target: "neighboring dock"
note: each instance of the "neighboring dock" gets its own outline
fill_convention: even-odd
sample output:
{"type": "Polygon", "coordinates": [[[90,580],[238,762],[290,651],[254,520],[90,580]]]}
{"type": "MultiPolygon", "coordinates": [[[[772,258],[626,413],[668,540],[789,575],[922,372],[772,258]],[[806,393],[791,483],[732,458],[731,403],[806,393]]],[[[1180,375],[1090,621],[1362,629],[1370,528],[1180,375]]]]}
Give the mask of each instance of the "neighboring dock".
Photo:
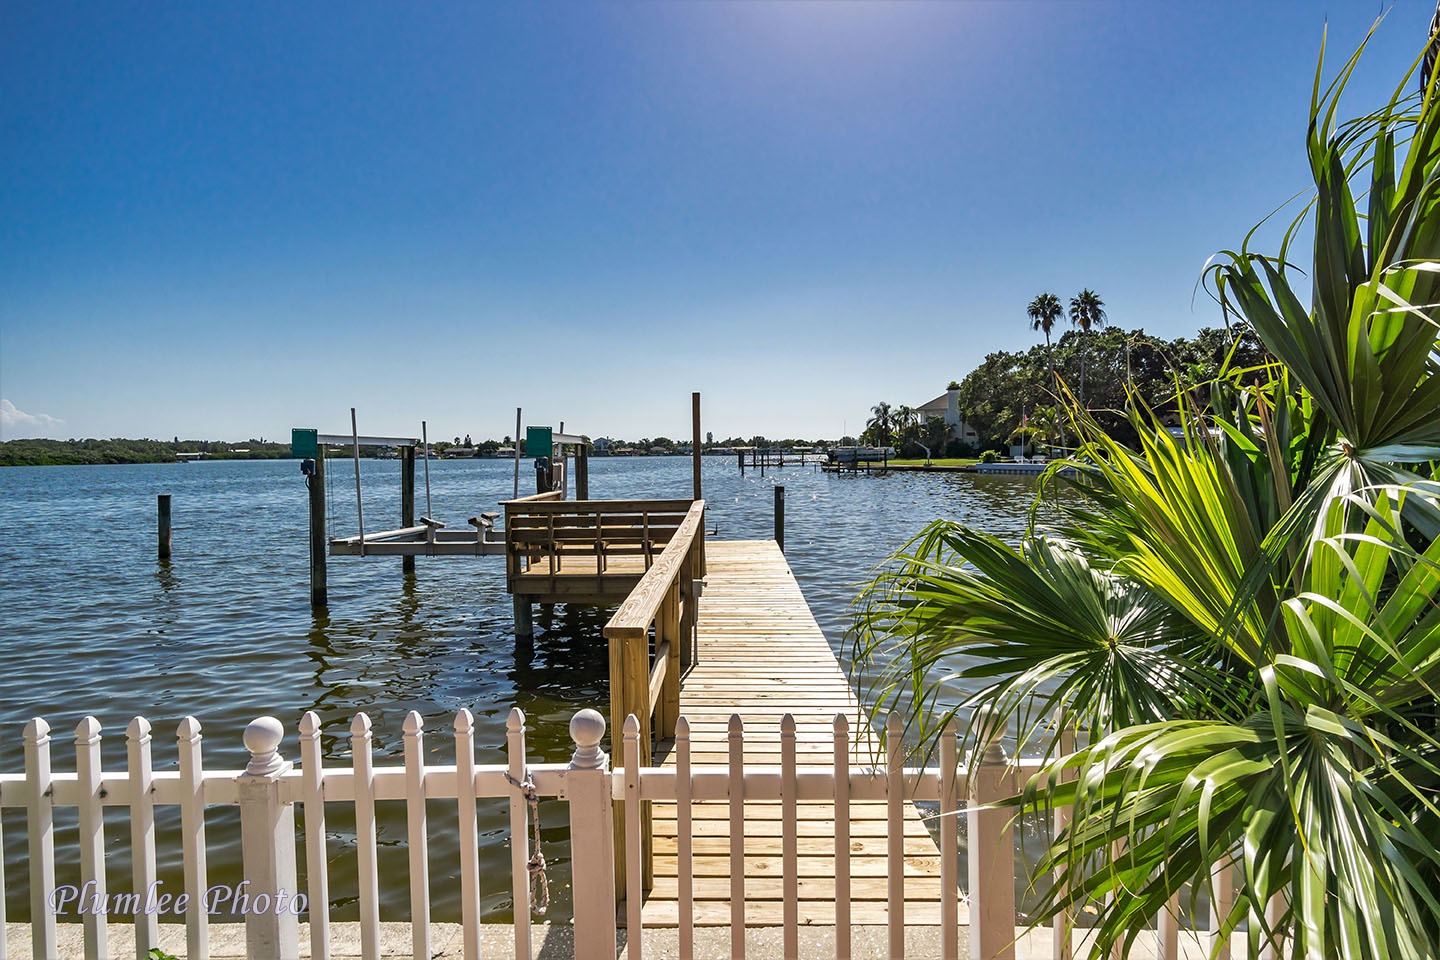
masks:
{"type": "MultiPolygon", "coordinates": [[[[786,712],[795,717],[800,764],[832,764],[835,714],[847,715],[858,751],[851,761],[869,764],[876,744],[846,676],[809,609],[781,551],[773,541],[710,541],[705,545],[707,573],[698,618],[698,659],[681,681],[679,712],[690,722],[693,765],[726,765],[728,723],[733,713],[743,720],[745,765],[780,765],[780,721],[786,712]]],[[[744,857],[747,924],[780,924],[782,917],[780,803],[746,803],[744,857]]],[[[699,802],[694,805],[695,919],[698,925],[726,925],[730,919],[729,811],[727,802],[699,802]]],[[[804,804],[799,833],[799,923],[832,925],[835,920],[835,826],[832,806],[804,804]]],[[[852,802],[850,832],[853,923],[873,924],[886,922],[886,804],[852,802]]],[[[904,827],[906,923],[924,925],[939,923],[940,870],[937,846],[911,803],[907,805],[904,827]]],[[[642,910],[645,925],[674,926],[678,921],[676,807],[656,802],[653,809],[654,886],[642,910]]],[[[656,749],[656,762],[674,765],[673,740],[661,740],[656,749]]]]}

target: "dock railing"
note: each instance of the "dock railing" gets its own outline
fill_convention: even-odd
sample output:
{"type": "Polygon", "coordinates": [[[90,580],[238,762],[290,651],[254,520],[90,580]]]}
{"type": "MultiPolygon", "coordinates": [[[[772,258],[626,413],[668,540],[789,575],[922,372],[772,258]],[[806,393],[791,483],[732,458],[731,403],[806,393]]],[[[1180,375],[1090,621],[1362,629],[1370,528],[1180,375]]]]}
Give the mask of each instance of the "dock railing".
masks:
{"type": "MultiPolygon", "coordinates": [[[[680,712],[681,675],[695,662],[698,588],[705,574],[704,500],[692,502],[661,553],[602,629],[609,646],[609,667],[611,731],[620,731],[623,718],[633,716],[637,721],[639,742],[646,746],[637,764],[652,765],[655,739],[673,739],[680,712]]],[[[651,820],[646,802],[642,822],[641,862],[646,889],[653,883],[651,820]]],[[[620,810],[615,822],[617,848],[621,851],[616,863],[617,877],[622,876],[627,862],[620,810]]]]}
{"type": "MultiPolygon", "coordinates": [[[[419,714],[406,715],[403,764],[378,766],[373,761],[371,722],[363,713],[349,725],[350,763],[331,767],[321,763],[321,725],[315,712],[304,713],[299,726],[299,766],[287,759],[280,721],[260,717],[243,734],[250,761],[243,771],[204,769],[200,723],[188,716],[177,726],[178,770],[155,770],[151,760],[152,727],[140,717],[126,727],[124,770],[102,766],[100,724],[90,716],[74,732],[74,772],[56,770],[51,727],[38,718],[24,728],[24,773],[0,773],[0,825],[14,829],[17,809],[24,813],[28,868],[0,876],[0,889],[15,899],[28,896],[33,958],[60,957],[60,923],[83,919],[84,956],[105,956],[120,914],[133,924],[137,957],[158,945],[160,916],[185,924],[187,958],[206,957],[220,921],[243,921],[249,958],[298,958],[301,917],[308,917],[311,957],[329,958],[337,931],[330,918],[329,872],[352,859],[358,875],[358,936],[362,958],[379,960],[381,920],[410,921],[413,956],[433,956],[429,838],[458,831],[458,863],[453,865],[460,894],[463,957],[480,957],[482,894],[506,888],[514,902],[514,958],[532,957],[532,854],[527,818],[537,798],[558,797],[568,804],[575,956],[584,960],[614,960],[617,952],[612,801],[625,800],[625,847],[637,851],[643,801],[674,802],[681,827],[678,852],[680,957],[693,957],[697,893],[691,810],[700,801],[725,803],[729,811],[730,896],[705,898],[728,907],[733,957],[745,956],[746,912],[759,887],[774,891],[774,872],[755,879],[745,869],[745,806],[753,802],[778,804],[783,954],[796,957],[800,926],[794,906],[799,883],[830,883],[830,879],[797,877],[797,844],[834,844],[834,955],[850,957],[850,803],[881,800],[888,805],[888,955],[901,958],[906,950],[907,907],[931,906],[908,894],[902,808],[908,800],[937,804],[940,860],[938,956],[958,960],[960,927],[968,920],[971,956],[983,960],[1014,958],[1016,865],[1011,812],[995,803],[1011,794],[1032,765],[1012,762],[993,746],[973,774],[958,763],[959,741],[953,726],[938,747],[939,766],[904,766],[898,716],[888,719],[888,752],[874,767],[855,755],[847,718],[835,716],[831,760],[799,763],[793,719],[783,718],[781,764],[776,768],[743,764],[745,728],[737,716],[730,723],[728,765],[691,766],[689,723],[676,721],[676,767],[645,767],[638,717],[626,718],[623,769],[612,772],[602,745],[606,722],[595,710],[581,710],[569,724],[575,748],[570,764],[530,763],[522,712],[512,708],[506,724],[507,763],[475,764],[476,723],[464,709],[453,722],[454,764],[434,764],[419,714]],[[377,859],[377,806],[404,805],[409,897],[404,916],[382,916],[377,859]],[[510,877],[500,879],[481,872],[477,808],[487,802],[509,808],[510,877]],[[157,870],[156,811],[178,807],[184,878],[169,890],[157,870]],[[216,807],[240,808],[241,844],[207,845],[206,820],[216,807]],[[833,837],[800,835],[798,808],[811,803],[833,808],[833,837]],[[115,829],[127,810],[130,882],[108,887],[106,860],[121,853],[115,829]],[[235,873],[216,856],[240,857],[244,882],[238,890],[211,884],[212,872],[235,873]],[[338,805],[353,810],[354,829],[326,827],[326,811],[338,805]],[[62,882],[57,881],[56,837],[73,838],[79,849],[65,851],[62,882]],[[297,828],[303,827],[304,873],[297,870],[297,828]],[[966,817],[968,857],[960,845],[959,817],[966,817]],[[960,866],[968,860],[968,896],[960,866]]],[[[646,952],[639,859],[631,857],[625,879],[627,960],[642,960],[646,952]]],[[[1178,909],[1158,922],[1152,957],[1178,958],[1178,909]]],[[[1049,955],[1068,959],[1075,938],[1061,920],[1049,955]]],[[[0,957],[19,957],[7,949],[4,915],[0,911],[0,957]]],[[[1196,930],[1205,947],[1223,946],[1196,930]]]]}
{"type": "Polygon", "coordinates": [[[539,495],[503,503],[507,549],[507,591],[518,597],[526,596],[545,602],[614,603],[623,598],[656,561],[682,524],[695,500],[592,500],[570,501],[539,495]]]}

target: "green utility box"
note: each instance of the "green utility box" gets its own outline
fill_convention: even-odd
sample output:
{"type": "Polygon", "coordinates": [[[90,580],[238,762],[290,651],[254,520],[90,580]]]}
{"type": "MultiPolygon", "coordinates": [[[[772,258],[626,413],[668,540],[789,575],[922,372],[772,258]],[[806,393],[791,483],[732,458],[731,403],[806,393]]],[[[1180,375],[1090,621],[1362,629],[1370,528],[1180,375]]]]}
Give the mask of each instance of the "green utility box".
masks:
{"type": "Polygon", "coordinates": [[[292,458],[309,459],[318,459],[318,429],[292,428],[291,454],[292,458]]]}
{"type": "Polygon", "coordinates": [[[532,427],[526,427],[525,456],[538,457],[548,457],[552,455],[553,445],[553,432],[551,427],[532,427]]]}

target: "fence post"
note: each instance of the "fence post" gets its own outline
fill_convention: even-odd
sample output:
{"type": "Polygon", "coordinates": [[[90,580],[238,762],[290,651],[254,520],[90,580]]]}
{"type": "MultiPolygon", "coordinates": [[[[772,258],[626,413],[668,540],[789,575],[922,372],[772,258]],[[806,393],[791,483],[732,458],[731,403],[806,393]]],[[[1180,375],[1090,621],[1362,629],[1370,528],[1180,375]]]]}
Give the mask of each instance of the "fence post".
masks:
{"type": "Polygon", "coordinates": [[[1010,810],[990,806],[1014,793],[1013,774],[1000,743],[990,742],[970,778],[970,805],[967,814],[969,851],[970,943],[972,960],[1015,960],[1014,842],[1010,810]]]}
{"type": "Polygon", "coordinates": [[[601,713],[587,708],[575,713],[568,727],[575,749],[566,778],[566,793],[569,803],[573,877],[585,880],[573,884],[574,895],[573,914],[575,953],[577,960],[614,960],[616,940],[616,894],[615,885],[613,812],[609,758],[600,747],[606,725],[601,713]]]}
{"type": "Polygon", "coordinates": [[[248,724],[242,740],[251,757],[243,774],[236,779],[240,803],[244,889],[237,889],[230,904],[231,912],[241,912],[245,915],[247,955],[251,957],[294,957],[299,955],[298,914],[304,903],[296,903],[297,886],[294,804],[280,801],[279,780],[292,769],[292,762],[283,760],[277,751],[283,737],[283,724],[273,717],[261,717],[248,724]]]}

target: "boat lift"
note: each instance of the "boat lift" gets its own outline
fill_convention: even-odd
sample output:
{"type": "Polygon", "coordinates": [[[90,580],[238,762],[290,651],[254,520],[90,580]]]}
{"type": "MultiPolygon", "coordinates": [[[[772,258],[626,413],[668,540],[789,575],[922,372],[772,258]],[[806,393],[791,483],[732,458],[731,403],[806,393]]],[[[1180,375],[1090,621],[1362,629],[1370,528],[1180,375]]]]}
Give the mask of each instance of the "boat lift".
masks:
{"type": "MultiPolygon", "coordinates": [[[[305,475],[309,491],[311,604],[319,608],[328,605],[327,556],[401,557],[403,572],[414,573],[416,556],[503,556],[506,551],[506,535],[494,527],[500,511],[486,511],[467,519],[468,528],[447,529],[447,524],[430,516],[429,469],[430,452],[424,423],[421,438],[360,436],[355,426],[355,410],[351,408],[352,431],[349,435],[320,433],[314,429],[292,429],[292,456],[301,458],[301,472],[305,475]],[[359,463],[361,447],[397,448],[401,455],[401,526],[367,534],[364,520],[359,463]],[[326,538],[325,447],[342,446],[351,448],[355,471],[358,535],[347,538],[326,538]],[[425,462],[426,516],[415,517],[415,461],[418,449],[425,462]]],[[[569,457],[575,458],[575,491],[578,499],[588,499],[588,437],[555,432],[547,427],[530,427],[527,431],[525,455],[534,457],[537,493],[556,493],[563,500],[569,491],[569,457]]],[[[518,490],[520,450],[516,447],[516,494],[518,490]]]]}

